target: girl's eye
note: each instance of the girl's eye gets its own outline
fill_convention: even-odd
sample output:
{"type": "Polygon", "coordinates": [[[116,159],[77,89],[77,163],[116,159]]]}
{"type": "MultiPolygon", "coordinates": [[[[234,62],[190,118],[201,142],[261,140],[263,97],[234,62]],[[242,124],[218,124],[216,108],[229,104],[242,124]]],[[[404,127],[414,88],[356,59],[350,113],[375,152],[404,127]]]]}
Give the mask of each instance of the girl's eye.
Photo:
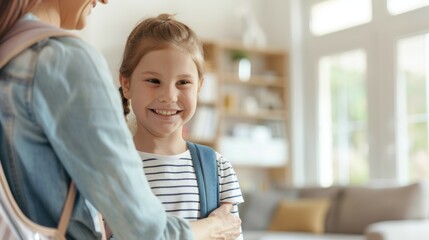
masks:
{"type": "Polygon", "coordinates": [[[158,84],[161,82],[157,79],[147,79],[146,81],[150,83],[157,84],[158,84]]]}
{"type": "Polygon", "coordinates": [[[188,80],[179,80],[177,83],[177,85],[184,85],[189,84],[192,82],[188,80]]]}

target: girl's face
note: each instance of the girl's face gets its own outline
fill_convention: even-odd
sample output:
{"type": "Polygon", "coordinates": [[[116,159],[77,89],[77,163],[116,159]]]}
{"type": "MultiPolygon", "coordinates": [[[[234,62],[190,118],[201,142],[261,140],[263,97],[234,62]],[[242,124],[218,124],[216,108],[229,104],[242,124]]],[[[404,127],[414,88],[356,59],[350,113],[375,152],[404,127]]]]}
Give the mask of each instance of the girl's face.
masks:
{"type": "MultiPolygon", "coordinates": [[[[68,29],[81,29],[86,26],[86,21],[87,17],[91,12],[92,8],[96,6],[98,0],[58,0],[58,4],[60,13],[61,23],[61,27],[68,29]]],[[[107,0],[100,0],[101,3],[107,3],[107,0]]]]}
{"type": "Polygon", "coordinates": [[[202,82],[199,79],[197,68],[191,56],[187,53],[173,47],[169,47],[164,49],[152,51],[144,55],[136,67],[130,79],[121,78],[121,83],[125,97],[131,100],[133,110],[136,116],[138,129],[136,134],[149,133],[156,137],[167,137],[173,135],[182,137],[182,126],[191,119],[196,110],[198,93],[202,82]]]}

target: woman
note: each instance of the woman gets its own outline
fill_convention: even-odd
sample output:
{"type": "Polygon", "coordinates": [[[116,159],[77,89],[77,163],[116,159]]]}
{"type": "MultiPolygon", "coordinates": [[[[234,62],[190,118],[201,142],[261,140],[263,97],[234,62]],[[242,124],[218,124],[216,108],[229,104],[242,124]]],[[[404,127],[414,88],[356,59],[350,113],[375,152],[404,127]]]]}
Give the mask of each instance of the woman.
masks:
{"type": "MultiPolygon", "coordinates": [[[[13,194],[22,211],[32,220],[44,226],[56,227],[64,202],[70,181],[74,181],[79,192],[67,232],[67,239],[99,239],[100,235],[96,208],[100,211],[107,220],[115,235],[119,239],[234,239],[239,235],[240,220],[229,213],[230,209],[222,208],[215,210],[213,214],[206,219],[194,223],[190,226],[182,219],[166,216],[161,204],[151,192],[140,165],[139,158],[121,113],[121,103],[104,59],[98,52],[78,38],[70,37],[46,39],[23,51],[0,70],[0,158],[13,194]]],[[[17,21],[42,21],[66,29],[81,29],[85,26],[87,16],[96,5],[97,0],[1,0],[0,5],[0,39],[10,30],[17,21]]],[[[107,0],[99,1],[107,4],[107,0]]]]}

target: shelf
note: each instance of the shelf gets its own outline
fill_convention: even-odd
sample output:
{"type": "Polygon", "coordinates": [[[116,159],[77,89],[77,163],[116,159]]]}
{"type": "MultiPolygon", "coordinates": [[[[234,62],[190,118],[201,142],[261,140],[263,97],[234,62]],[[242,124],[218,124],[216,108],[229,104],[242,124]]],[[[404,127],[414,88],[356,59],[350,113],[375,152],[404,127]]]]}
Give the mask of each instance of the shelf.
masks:
{"type": "Polygon", "coordinates": [[[258,113],[254,114],[238,110],[225,110],[222,112],[222,116],[226,117],[235,118],[247,119],[258,120],[279,120],[281,121],[286,119],[286,111],[276,110],[260,110],[258,113]]]}
{"type": "Polygon", "coordinates": [[[216,107],[217,104],[218,106],[218,102],[212,101],[208,101],[200,99],[199,99],[197,103],[199,107],[200,106],[203,106],[216,107]]]}
{"type": "MultiPolygon", "coordinates": [[[[246,47],[237,42],[203,40],[203,47],[207,73],[203,85],[204,91],[200,92],[197,111],[188,129],[187,140],[213,147],[220,153],[230,160],[236,171],[252,169],[260,173],[267,174],[279,179],[277,172],[284,173],[290,164],[289,141],[289,124],[290,104],[288,92],[289,86],[287,65],[288,55],[285,49],[269,48],[246,47]],[[241,54],[250,61],[251,71],[244,74],[243,78],[251,77],[248,81],[240,81],[238,77],[239,67],[236,57],[241,54]]],[[[259,181],[255,177],[252,181],[259,181]]]]}
{"type": "Polygon", "coordinates": [[[221,41],[221,42],[214,40],[203,40],[206,45],[216,46],[224,50],[229,51],[239,50],[251,53],[256,54],[270,55],[277,56],[277,55],[283,57],[286,53],[287,52],[283,49],[271,47],[247,47],[242,45],[241,43],[229,41],[221,41]]]}
{"type": "Polygon", "coordinates": [[[286,79],[277,77],[273,78],[272,79],[262,75],[257,75],[251,76],[250,80],[248,81],[241,81],[233,74],[224,74],[224,78],[223,76],[222,81],[223,83],[232,84],[238,84],[254,86],[258,86],[274,88],[284,88],[285,84],[285,80],[286,79]]]}

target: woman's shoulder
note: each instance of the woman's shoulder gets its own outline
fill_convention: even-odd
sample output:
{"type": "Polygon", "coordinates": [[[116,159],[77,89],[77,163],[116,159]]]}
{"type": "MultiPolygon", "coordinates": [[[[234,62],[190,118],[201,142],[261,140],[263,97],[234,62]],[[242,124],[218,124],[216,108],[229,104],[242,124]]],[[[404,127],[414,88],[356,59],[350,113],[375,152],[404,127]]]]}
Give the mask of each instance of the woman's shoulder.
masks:
{"type": "Polygon", "coordinates": [[[100,61],[106,61],[102,55],[99,51],[79,37],[67,36],[62,36],[60,37],[51,37],[40,43],[41,45],[41,57],[45,53],[49,56],[56,58],[64,58],[70,61],[75,61],[78,63],[84,63],[100,61]]]}
{"type": "Polygon", "coordinates": [[[111,77],[107,62],[101,53],[96,49],[78,37],[72,37],[68,36],[66,37],[52,37],[38,43],[39,46],[33,46],[37,49],[38,55],[38,62],[43,64],[38,64],[38,72],[49,74],[61,73],[65,76],[73,75],[75,79],[78,76],[84,80],[83,78],[87,78],[93,76],[92,79],[102,79],[111,77]]]}
{"type": "MultiPolygon", "coordinates": [[[[86,59],[79,59],[79,56],[84,57],[89,61],[93,59],[104,59],[99,52],[85,41],[76,33],[72,31],[65,30],[41,21],[39,21],[37,17],[30,13],[28,13],[19,20],[9,32],[9,38],[17,37],[34,39],[34,41],[28,39],[27,43],[32,43],[32,45],[22,52],[34,50],[40,57],[49,57],[58,60],[57,58],[72,57],[77,60],[81,61],[86,59]]],[[[43,60],[50,60],[49,59],[41,59],[43,60]]]]}

